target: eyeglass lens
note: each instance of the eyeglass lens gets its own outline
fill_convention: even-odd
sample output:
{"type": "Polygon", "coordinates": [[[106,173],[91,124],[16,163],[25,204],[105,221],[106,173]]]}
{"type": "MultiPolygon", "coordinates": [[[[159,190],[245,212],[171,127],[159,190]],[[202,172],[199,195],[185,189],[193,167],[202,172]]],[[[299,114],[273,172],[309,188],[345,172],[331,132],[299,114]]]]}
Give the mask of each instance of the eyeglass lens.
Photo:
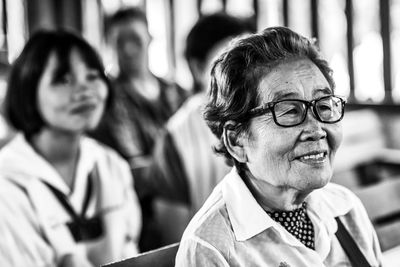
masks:
{"type": "MultiPolygon", "coordinates": [[[[298,124],[302,122],[305,118],[307,110],[307,106],[304,102],[295,100],[285,100],[275,104],[274,108],[275,116],[277,123],[284,126],[289,126],[298,124]]],[[[342,105],[342,101],[340,98],[332,96],[333,97],[328,97],[317,100],[314,104],[315,109],[314,107],[313,111],[317,114],[316,118],[322,122],[332,123],[337,121],[341,118],[343,111],[342,105]]]]}

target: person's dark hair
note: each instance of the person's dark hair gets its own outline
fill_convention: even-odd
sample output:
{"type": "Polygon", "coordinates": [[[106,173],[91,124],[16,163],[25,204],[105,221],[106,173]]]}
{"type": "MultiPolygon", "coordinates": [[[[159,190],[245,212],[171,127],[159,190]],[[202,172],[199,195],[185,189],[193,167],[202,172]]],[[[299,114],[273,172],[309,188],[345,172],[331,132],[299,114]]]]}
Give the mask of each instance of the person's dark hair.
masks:
{"type": "Polygon", "coordinates": [[[81,37],[65,30],[49,31],[41,30],[33,34],[26,44],[22,52],[12,65],[8,81],[6,96],[5,95],[4,109],[5,115],[11,125],[18,130],[22,131],[25,135],[29,137],[38,132],[44,124],[44,122],[39,112],[37,104],[37,97],[39,81],[47,65],[49,59],[52,54],[55,54],[58,60],[57,75],[62,76],[71,70],[70,55],[72,50],[75,49],[79,52],[87,66],[98,71],[101,77],[106,83],[108,90],[108,96],[106,108],[110,106],[112,94],[111,86],[109,81],[105,74],[102,62],[96,51],[81,37]]]}
{"type": "Polygon", "coordinates": [[[246,32],[254,32],[255,30],[248,19],[234,17],[224,13],[214,13],[216,14],[206,15],[199,19],[190,31],[187,37],[186,42],[185,55],[186,59],[194,58],[204,63],[213,47],[221,41],[229,37],[237,36],[246,32]]]}
{"type": "Polygon", "coordinates": [[[264,76],[279,64],[288,60],[300,58],[308,58],[317,66],[327,80],[333,91],[335,86],[332,76],[332,71],[325,60],[322,57],[317,47],[311,41],[287,28],[283,27],[272,27],[266,29],[259,33],[235,40],[231,45],[214,63],[211,72],[211,79],[208,98],[205,108],[204,117],[209,127],[219,140],[218,145],[214,148],[216,152],[223,155],[227,160],[235,165],[239,168],[244,167],[231,156],[224,145],[222,136],[225,123],[231,120],[237,122],[237,126],[235,130],[237,134],[248,132],[250,123],[248,115],[249,111],[260,104],[258,86],[261,79],[264,76]]]}
{"type": "Polygon", "coordinates": [[[142,21],[148,27],[148,23],[147,19],[146,14],[142,8],[138,7],[129,7],[127,8],[123,8],[118,10],[113,14],[107,18],[106,17],[105,24],[105,32],[107,37],[109,33],[112,28],[117,25],[131,20],[135,20],[142,21]]]}
{"type": "MultiPolygon", "coordinates": [[[[206,64],[211,51],[222,41],[231,38],[235,37],[241,34],[255,32],[255,29],[251,23],[250,18],[239,18],[231,16],[225,13],[220,12],[209,15],[205,15],[198,20],[190,31],[186,39],[185,57],[189,64],[192,59],[202,64],[206,64]]],[[[203,85],[196,79],[194,79],[193,92],[199,92],[203,90],[203,85]]]]}

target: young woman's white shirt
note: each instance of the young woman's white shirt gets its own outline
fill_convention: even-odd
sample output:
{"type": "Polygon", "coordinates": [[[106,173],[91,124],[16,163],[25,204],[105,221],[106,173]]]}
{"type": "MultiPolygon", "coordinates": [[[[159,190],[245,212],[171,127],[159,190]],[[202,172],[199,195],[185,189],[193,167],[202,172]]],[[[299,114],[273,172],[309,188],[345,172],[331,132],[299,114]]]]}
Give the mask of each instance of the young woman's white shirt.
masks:
{"type": "Polygon", "coordinates": [[[38,154],[26,140],[23,135],[19,134],[7,145],[0,152],[0,266],[56,266],[66,254],[80,254],[89,258],[94,265],[99,265],[132,256],[138,253],[138,241],[141,228],[141,212],[137,197],[133,189],[133,181],[128,164],[113,151],[88,138],[83,137],[80,144],[80,155],[75,176],[75,181],[72,191],[66,184],[55,169],[42,157],[38,154]],[[44,182],[48,183],[61,192],[67,197],[75,211],[80,215],[88,183],[88,175],[97,167],[97,174],[93,180],[93,188],[86,214],[89,218],[97,214],[101,214],[104,228],[103,236],[91,241],[75,242],[66,224],[71,220],[70,216],[44,182]]]}

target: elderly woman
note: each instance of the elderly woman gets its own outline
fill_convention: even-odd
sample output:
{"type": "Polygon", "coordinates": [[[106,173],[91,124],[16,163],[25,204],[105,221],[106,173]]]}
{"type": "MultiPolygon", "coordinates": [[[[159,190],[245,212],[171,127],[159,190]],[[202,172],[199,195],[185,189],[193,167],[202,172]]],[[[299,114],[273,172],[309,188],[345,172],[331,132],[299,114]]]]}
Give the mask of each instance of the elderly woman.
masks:
{"type": "Polygon", "coordinates": [[[316,48],[309,40],[286,28],[276,27],[235,41],[215,62],[211,72],[211,86],[205,112],[205,118],[210,128],[220,141],[215,150],[234,163],[233,169],[216,188],[185,230],[176,260],[177,266],[272,266],[276,267],[345,266],[381,266],[381,253],[376,234],[360,201],[349,190],[329,182],[332,176],[334,157],[342,138],[341,120],[344,113],[345,100],[334,94],[334,83],[331,70],[316,48]],[[343,235],[348,239],[344,242],[343,235]]]}

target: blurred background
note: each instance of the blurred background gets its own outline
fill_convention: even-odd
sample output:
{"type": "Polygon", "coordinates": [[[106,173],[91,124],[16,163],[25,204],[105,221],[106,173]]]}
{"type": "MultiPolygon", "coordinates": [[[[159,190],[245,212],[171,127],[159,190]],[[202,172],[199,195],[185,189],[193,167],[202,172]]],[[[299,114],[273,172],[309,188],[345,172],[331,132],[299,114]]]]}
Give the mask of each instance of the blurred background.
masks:
{"type": "Polygon", "coordinates": [[[146,10],[153,39],[150,49],[150,66],[155,75],[175,80],[185,88],[191,88],[191,77],[183,56],[184,41],[189,30],[201,15],[222,11],[241,17],[251,17],[259,30],[269,26],[285,25],[309,37],[315,38],[325,56],[334,70],[338,94],[348,97],[350,104],[390,105],[400,103],[400,58],[398,49],[400,40],[400,0],[305,0],[299,1],[291,0],[83,0],[0,0],[0,59],[2,71],[18,55],[29,35],[39,28],[50,28],[63,27],[72,29],[84,35],[104,56],[108,71],[112,72],[115,65],[104,45],[103,29],[104,18],[123,6],[143,6],[146,10]]]}
{"type": "MultiPolygon", "coordinates": [[[[103,29],[104,17],[121,7],[142,5],[146,10],[153,39],[150,49],[150,67],[155,75],[175,80],[185,88],[191,88],[191,77],[183,56],[183,44],[189,29],[201,15],[223,10],[232,15],[252,18],[258,29],[279,25],[287,26],[309,37],[315,38],[325,56],[334,70],[338,94],[348,97],[349,103],[382,106],[400,103],[400,58],[398,49],[400,40],[400,0],[304,0],[300,1],[292,0],[84,0],[0,0],[0,53],[1,73],[5,72],[9,63],[18,55],[29,35],[39,28],[67,27],[81,33],[96,47],[104,53],[108,71],[112,72],[115,64],[104,46],[103,29]]],[[[1,85],[1,96],[4,91],[1,85]]]]}
{"type": "MultiPolygon", "coordinates": [[[[361,111],[345,117],[345,139],[337,160],[337,171],[350,169],[361,162],[374,150],[385,148],[400,149],[400,50],[400,0],[222,0],[0,0],[0,103],[4,97],[7,75],[10,65],[19,54],[29,36],[38,29],[67,28],[82,34],[102,54],[106,67],[106,71],[112,74],[118,72],[116,58],[105,45],[104,22],[108,15],[123,7],[140,6],[146,11],[152,40],[149,50],[149,63],[151,71],[156,75],[176,82],[189,91],[193,81],[183,54],[186,36],[201,15],[223,11],[238,17],[249,18],[258,30],[271,26],[287,26],[302,34],[315,40],[334,71],[337,94],[348,98],[347,111],[361,111]],[[355,151],[348,151],[347,147],[353,148],[358,147],[355,151]]],[[[9,129],[0,116],[0,145],[9,139],[9,129]]],[[[343,183],[347,183],[349,179],[345,176],[343,183]]]]}
{"type": "MultiPolygon", "coordinates": [[[[258,30],[271,26],[287,26],[304,35],[313,38],[318,43],[323,54],[333,68],[338,94],[348,98],[348,110],[355,110],[367,108],[373,109],[383,122],[381,126],[385,139],[385,145],[392,148],[400,148],[400,139],[396,136],[400,129],[400,121],[397,117],[400,111],[400,0],[267,0],[0,0],[0,102],[4,95],[6,77],[9,65],[17,57],[28,37],[36,30],[42,28],[68,28],[80,33],[102,53],[108,73],[117,72],[115,58],[105,46],[104,34],[104,22],[106,17],[122,7],[133,6],[142,6],[146,11],[149,23],[149,29],[153,39],[150,45],[149,64],[153,73],[168,80],[174,80],[187,89],[192,88],[192,78],[183,55],[185,39],[189,30],[201,15],[220,11],[224,11],[232,15],[251,19],[258,30]]],[[[0,126],[0,141],[7,136],[6,128],[0,126]]]]}

